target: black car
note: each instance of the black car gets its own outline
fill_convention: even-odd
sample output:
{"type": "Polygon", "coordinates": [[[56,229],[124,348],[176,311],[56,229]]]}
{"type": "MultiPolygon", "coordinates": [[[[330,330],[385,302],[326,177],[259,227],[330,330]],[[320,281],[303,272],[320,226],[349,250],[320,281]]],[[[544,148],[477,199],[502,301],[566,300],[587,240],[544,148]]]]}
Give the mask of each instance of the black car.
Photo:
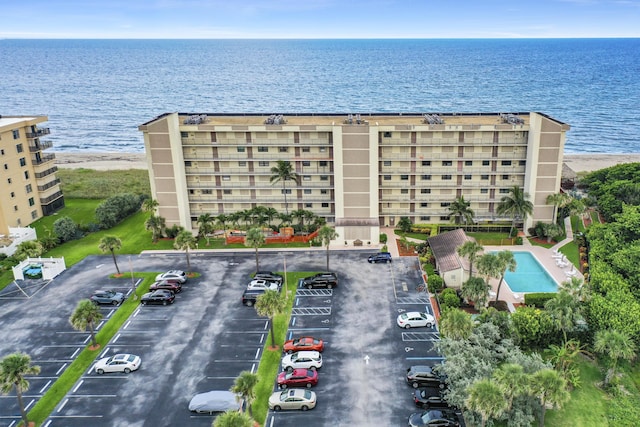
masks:
{"type": "Polygon", "coordinates": [[[255,305],[258,296],[263,294],[265,291],[265,289],[246,289],[243,294],[242,297],[242,304],[243,304],[250,307],[254,305],[255,305]]]}
{"type": "Polygon", "coordinates": [[[182,286],[179,282],[169,281],[156,281],[150,285],[150,291],[154,291],[159,289],[163,289],[168,290],[174,293],[178,293],[182,291],[182,286]]]}
{"type": "Polygon", "coordinates": [[[432,367],[423,365],[418,365],[414,366],[411,366],[407,371],[406,379],[408,384],[414,388],[423,387],[437,387],[441,389],[445,389],[445,377],[434,371],[432,367]]]}
{"type": "Polygon", "coordinates": [[[145,305],[150,304],[168,305],[173,303],[175,299],[175,294],[168,290],[161,289],[155,291],[144,294],[141,299],[141,304],[145,305]]]}
{"type": "Polygon", "coordinates": [[[319,273],[313,276],[307,277],[301,280],[300,286],[308,289],[319,288],[324,288],[331,289],[337,286],[337,277],[336,273],[330,272],[322,272],[324,273],[319,273]]]}
{"type": "Polygon", "coordinates": [[[442,394],[442,390],[438,387],[422,387],[415,390],[413,395],[415,406],[426,409],[453,409],[444,398],[442,394]]]}
{"type": "Polygon", "coordinates": [[[119,305],[124,301],[125,297],[123,293],[118,292],[111,290],[97,290],[91,295],[90,300],[95,304],[102,304],[119,305]]]}
{"type": "Polygon", "coordinates": [[[281,285],[284,280],[283,276],[273,272],[269,271],[257,271],[253,278],[253,280],[259,279],[279,282],[281,285]]]}
{"type": "Polygon", "coordinates": [[[460,426],[459,415],[452,411],[440,410],[431,410],[420,413],[415,413],[409,416],[409,427],[456,427],[460,426]]]}
{"type": "Polygon", "coordinates": [[[368,262],[371,263],[391,263],[392,261],[391,254],[388,252],[382,252],[368,256],[368,262]]]}

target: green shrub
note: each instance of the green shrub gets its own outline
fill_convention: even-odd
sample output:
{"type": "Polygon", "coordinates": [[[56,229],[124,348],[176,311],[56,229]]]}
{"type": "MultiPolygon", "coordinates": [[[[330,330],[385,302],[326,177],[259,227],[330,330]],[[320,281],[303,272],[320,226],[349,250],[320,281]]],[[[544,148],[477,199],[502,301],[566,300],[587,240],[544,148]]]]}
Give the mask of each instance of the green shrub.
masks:
{"type": "Polygon", "coordinates": [[[59,240],[64,242],[74,240],[81,237],[79,229],[77,224],[69,217],[65,216],[58,219],[54,222],[53,227],[53,233],[57,236],[59,240]]]}
{"type": "Polygon", "coordinates": [[[443,279],[439,276],[434,274],[428,277],[428,289],[430,293],[435,294],[439,293],[442,290],[444,283],[443,279]]]}
{"type": "Polygon", "coordinates": [[[142,201],[142,197],[131,193],[126,193],[111,197],[103,202],[96,208],[95,215],[98,224],[104,229],[110,228],[116,225],[124,219],[136,212],[140,209],[142,201]]]}
{"type": "Polygon", "coordinates": [[[556,293],[526,293],[525,296],[525,305],[531,305],[539,308],[543,308],[546,302],[547,301],[554,298],[556,295],[556,293]]]}
{"type": "Polygon", "coordinates": [[[381,233],[380,236],[380,243],[385,244],[387,243],[388,239],[388,237],[386,233],[381,233]]]}
{"type": "Polygon", "coordinates": [[[388,248],[387,245],[384,245],[381,249],[380,251],[383,252],[388,252],[388,248]]]}
{"type": "Polygon", "coordinates": [[[461,302],[455,290],[451,288],[446,288],[441,292],[439,301],[441,310],[444,310],[450,308],[459,308],[461,302]]]}

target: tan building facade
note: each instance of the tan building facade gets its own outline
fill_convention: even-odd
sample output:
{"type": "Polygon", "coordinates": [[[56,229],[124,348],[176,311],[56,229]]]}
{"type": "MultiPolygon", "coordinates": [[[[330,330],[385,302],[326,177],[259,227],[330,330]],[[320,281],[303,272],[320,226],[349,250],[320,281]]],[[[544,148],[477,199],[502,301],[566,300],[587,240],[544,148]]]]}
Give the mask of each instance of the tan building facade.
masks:
{"type": "Polygon", "coordinates": [[[0,189],[2,189],[0,197],[0,235],[7,235],[10,227],[25,227],[45,215],[51,214],[64,206],[64,200],[56,174],[55,157],[54,153],[45,153],[46,149],[51,147],[51,142],[42,139],[51,132],[48,128],[38,126],[49,119],[45,116],[24,117],[20,116],[0,116],[0,189]]]}
{"type": "Polygon", "coordinates": [[[153,196],[159,203],[159,214],[165,218],[168,226],[175,224],[194,230],[199,214],[229,214],[257,206],[274,207],[279,213],[285,210],[282,186],[270,183],[271,169],[278,160],[290,160],[301,181],[288,184],[289,210],[304,209],[324,217],[335,226],[341,240],[378,242],[380,226],[394,226],[402,216],[407,216],[415,223],[449,223],[449,204],[462,195],[471,205],[478,223],[506,220],[495,213],[499,201],[514,185],[524,188],[534,205],[534,215],[526,220],[525,228],[538,221],[551,222],[554,208],[546,203],[547,195],[559,192],[565,139],[569,126],[544,114],[531,112],[510,114],[416,114],[398,113],[345,115],[333,114],[289,114],[282,116],[227,114],[164,114],[140,126],[143,133],[153,196]]]}

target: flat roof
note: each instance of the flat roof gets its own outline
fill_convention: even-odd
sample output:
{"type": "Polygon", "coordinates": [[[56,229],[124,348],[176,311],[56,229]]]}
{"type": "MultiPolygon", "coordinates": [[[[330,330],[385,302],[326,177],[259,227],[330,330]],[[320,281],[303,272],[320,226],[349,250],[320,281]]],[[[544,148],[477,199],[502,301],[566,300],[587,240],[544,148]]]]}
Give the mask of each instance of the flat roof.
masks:
{"type": "Polygon", "coordinates": [[[20,124],[28,121],[36,119],[36,117],[31,117],[27,116],[23,117],[7,117],[3,116],[1,117],[0,118],[0,128],[15,126],[16,124],[20,124]]]}

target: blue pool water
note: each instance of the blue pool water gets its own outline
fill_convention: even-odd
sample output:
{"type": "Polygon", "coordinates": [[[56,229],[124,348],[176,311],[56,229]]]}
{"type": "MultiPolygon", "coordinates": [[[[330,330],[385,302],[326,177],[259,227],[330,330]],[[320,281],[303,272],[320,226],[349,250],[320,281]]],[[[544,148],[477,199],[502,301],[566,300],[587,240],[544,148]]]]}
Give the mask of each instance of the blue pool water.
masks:
{"type": "Polygon", "coordinates": [[[512,291],[517,293],[536,292],[557,292],[558,285],[555,281],[547,272],[541,264],[537,261],[533,255],[527,252],[513,252],[517,265],[515,273],[507,271],[505,275],[505,280],[512,291]]]}

